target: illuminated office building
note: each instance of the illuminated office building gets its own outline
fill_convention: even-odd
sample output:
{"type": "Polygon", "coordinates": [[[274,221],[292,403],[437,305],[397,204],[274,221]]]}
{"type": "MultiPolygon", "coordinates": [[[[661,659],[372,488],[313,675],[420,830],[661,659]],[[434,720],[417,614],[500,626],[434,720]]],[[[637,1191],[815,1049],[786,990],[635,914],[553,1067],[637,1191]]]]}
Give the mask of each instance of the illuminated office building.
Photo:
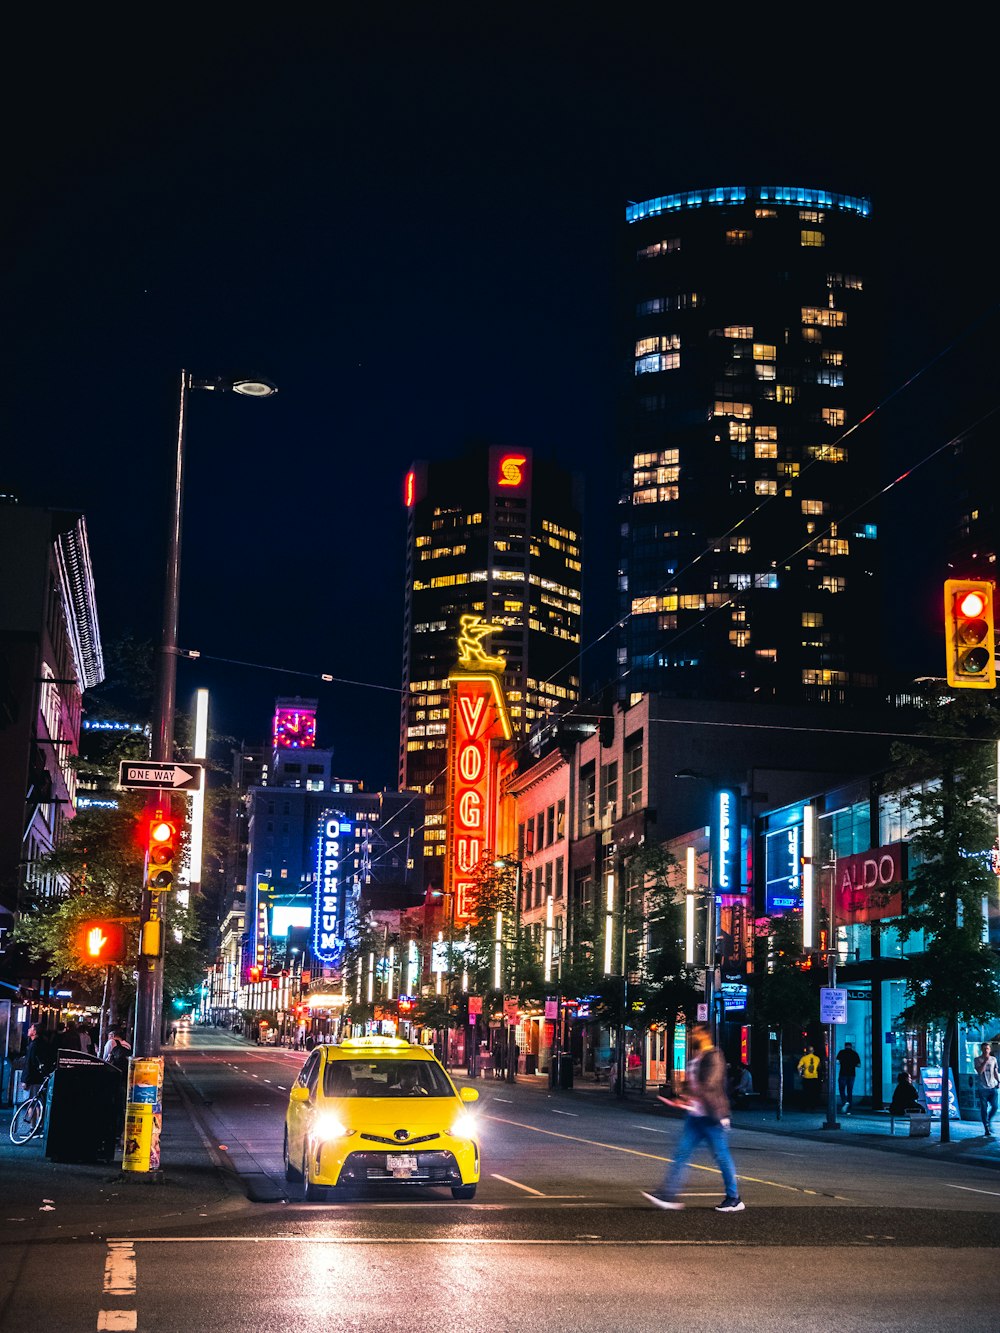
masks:
{"type": "Polygon", "coordinates": [[[406,577],[399,774],[400,788],[421,790],[426,797],[425,876],[429,886],[441,888],[445,839],[444,810],[449,676],[456,664],[456,643],[462,615],[476,615],[496,628],[488,639],[489,651],[507,659],[503,682],[515,735],[578,698],[582,575],[582,482],[577,475],[532,454],[532,450],[483,446],[451,460],[414,463],[404,482],[404,499],[407,510],[406,577]]]}
{"type": "Polygon", "coordinates": [[[860,423],[876,402],[870,204],[866,198],[797,187],[739,186],[677,193],[628,205],[624,232],[626,387],[622,427],[619,596],[624,623],[618,645],[619,696],[626,699],[651,690],[674,696],[794,703],[871,702],[878,675],[877,525],[867,502],[877,487],[875,426],[860,423]]]}

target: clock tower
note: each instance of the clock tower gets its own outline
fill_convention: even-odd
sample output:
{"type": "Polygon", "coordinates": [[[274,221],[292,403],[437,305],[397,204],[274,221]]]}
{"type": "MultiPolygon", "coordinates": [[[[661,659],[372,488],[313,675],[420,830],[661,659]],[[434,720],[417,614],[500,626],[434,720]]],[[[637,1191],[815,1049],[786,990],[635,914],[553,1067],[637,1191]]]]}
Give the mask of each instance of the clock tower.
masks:
{"type": "Polygon", "coordinates": [[[318,700],[295,698],[277,698],[273,720],[273,741],[275,749],[295,749],[316,748],[316,713],[318,704],[318,700]]]}

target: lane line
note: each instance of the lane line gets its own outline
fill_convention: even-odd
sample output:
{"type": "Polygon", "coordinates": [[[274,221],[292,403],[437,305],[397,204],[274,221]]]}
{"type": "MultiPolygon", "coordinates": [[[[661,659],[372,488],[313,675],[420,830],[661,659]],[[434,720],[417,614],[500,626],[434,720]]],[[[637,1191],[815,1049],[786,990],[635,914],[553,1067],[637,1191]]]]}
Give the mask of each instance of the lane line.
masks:
{"type": "Polygon", "coordinates": [[[1000,1197],[1000,1192],[978,1189],[971,1187],[956,1185],[946,1182],[947,1187],[974,1193],[989,1195],[995,1197],[1000,1197]]]}
{"type": "MultiPolygon", "coordinates": [[[[540,1134],[590,1146],[598,1147],[650,1160],[668,1163],[673,1162],[673,1158],[594,1140],[550,1130],[494,1116],[486,1116],[485,1118],[540,1134]]],[[[804,1193],[801,1188],[743,1174],[738,1172],[738,1179],[796,1193],[804,1193]]],[[[718,1169],[692,1162],[688,1164],[692,1169],[722,1176],[718,1169]]]]}
{"type": "Polygon", "coordinates": [[[103,1281],[103,1291],[107,1294],[122,1296],[134,1295],[136,1288],[136,1260],[133,1246],[128,1241],[110,1245],[105,1263],[103,1281]]]}
{"type": "Polygon", "coordinates": [[[133,1333],[137,1328],[137,1311],[121,1309],[99,1310],[96,1327],[99,1333],[133,1333]]]}
{"type": "Polygon", "coordinates": [[[532,1195],[539,1197],[546,1197],[542,1192],[501,1175],[497,1173],[491,1173],[494,1178],[524,1191],[532,1195]]]}
{"type": "Polygon", "coordinates": [[[579,1118],[578,1113],[572,1113],[552,1108],[552,1113],[555,1114],[575,1118],[579,1118]]]}
{"type": "Polygon", "coordinates": [[[727,1247],[746,1245],[748,1241],[737,1239],[719,1240],[705,1239],[695,1240],[654,1238],[647,1240],[578,1239],[546,1239],[434,1237],[377,1237],[313,1236],[290,1235],[267,1237],[238,1236],[190,1237],[135,1237],[133,1244],[217,1244],[222,1242],[258,1245],[263,1243],[336,1245],[340,1246],[355,1245],[432,1245],[472,1247],[484,1246],[533,1247],[597,1247],[704,1246],[727,1247]]]}
{"type": "Polygon", "coordinates": [[[664,1134],[668,1131],[654,1127],[641,1125],[636,1128],[650,1132],[660,1134],[664,1134]]]}

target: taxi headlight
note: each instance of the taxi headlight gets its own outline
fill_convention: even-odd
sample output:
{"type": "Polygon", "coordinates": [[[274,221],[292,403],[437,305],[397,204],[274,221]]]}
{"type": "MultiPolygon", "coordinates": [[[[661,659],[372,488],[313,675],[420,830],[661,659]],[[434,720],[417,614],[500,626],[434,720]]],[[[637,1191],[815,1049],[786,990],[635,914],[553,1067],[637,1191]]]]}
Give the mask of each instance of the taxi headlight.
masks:
{"type": "Polygon", "coordinates": [[[463,1110],[456,1118],[449,1132],[454,1137],[469,1139],[476,1137],[478,1130],[478,1121],[475,1116],[463,1110]]]}
{"type": "Polygon", "coordinates": [[[348,1130],[336,1117],[330,1114],[321,1114],[316,1119],[312,1127],[313,1138],[321,1142],[325,1142],[349,1135],[352,1131],[348,1130]]]}

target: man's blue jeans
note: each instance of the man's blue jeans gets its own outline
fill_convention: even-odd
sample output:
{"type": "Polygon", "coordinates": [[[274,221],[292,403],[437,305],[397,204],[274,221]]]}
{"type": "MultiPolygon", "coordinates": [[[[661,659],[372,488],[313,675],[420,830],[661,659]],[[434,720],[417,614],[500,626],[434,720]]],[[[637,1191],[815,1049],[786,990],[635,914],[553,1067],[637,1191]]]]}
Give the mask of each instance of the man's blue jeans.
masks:
{"type": "Polygon", "coordinates": [[[982,1121],[985,1133],[991,1133],[992,1120],[998,1109],[998,1089],[977,1088],[976,1092],[982,1121]]]}
{"type": "Polygon", "coordinates": [[[839,1077],[839,1084],[840,1102],[849,1106],[853,1106],[853,1089],[855,1081],[855,1072],[848,1073],[841,1073],[839,1077]]]}
{"type": "Polygon", "coordinates": [[[667,1198],[675,1198],[685,1175],[687,1166],[698,1144],[702,1142],[707,1143],[722,1174],[726,1197],[735,1198],[740,1195],[734,1165],[727,1142],[726,1131],[721,1124],[703,1116],[687,1115],[671,1166],[664,1181],[663,1192],[667,1198]]]}

